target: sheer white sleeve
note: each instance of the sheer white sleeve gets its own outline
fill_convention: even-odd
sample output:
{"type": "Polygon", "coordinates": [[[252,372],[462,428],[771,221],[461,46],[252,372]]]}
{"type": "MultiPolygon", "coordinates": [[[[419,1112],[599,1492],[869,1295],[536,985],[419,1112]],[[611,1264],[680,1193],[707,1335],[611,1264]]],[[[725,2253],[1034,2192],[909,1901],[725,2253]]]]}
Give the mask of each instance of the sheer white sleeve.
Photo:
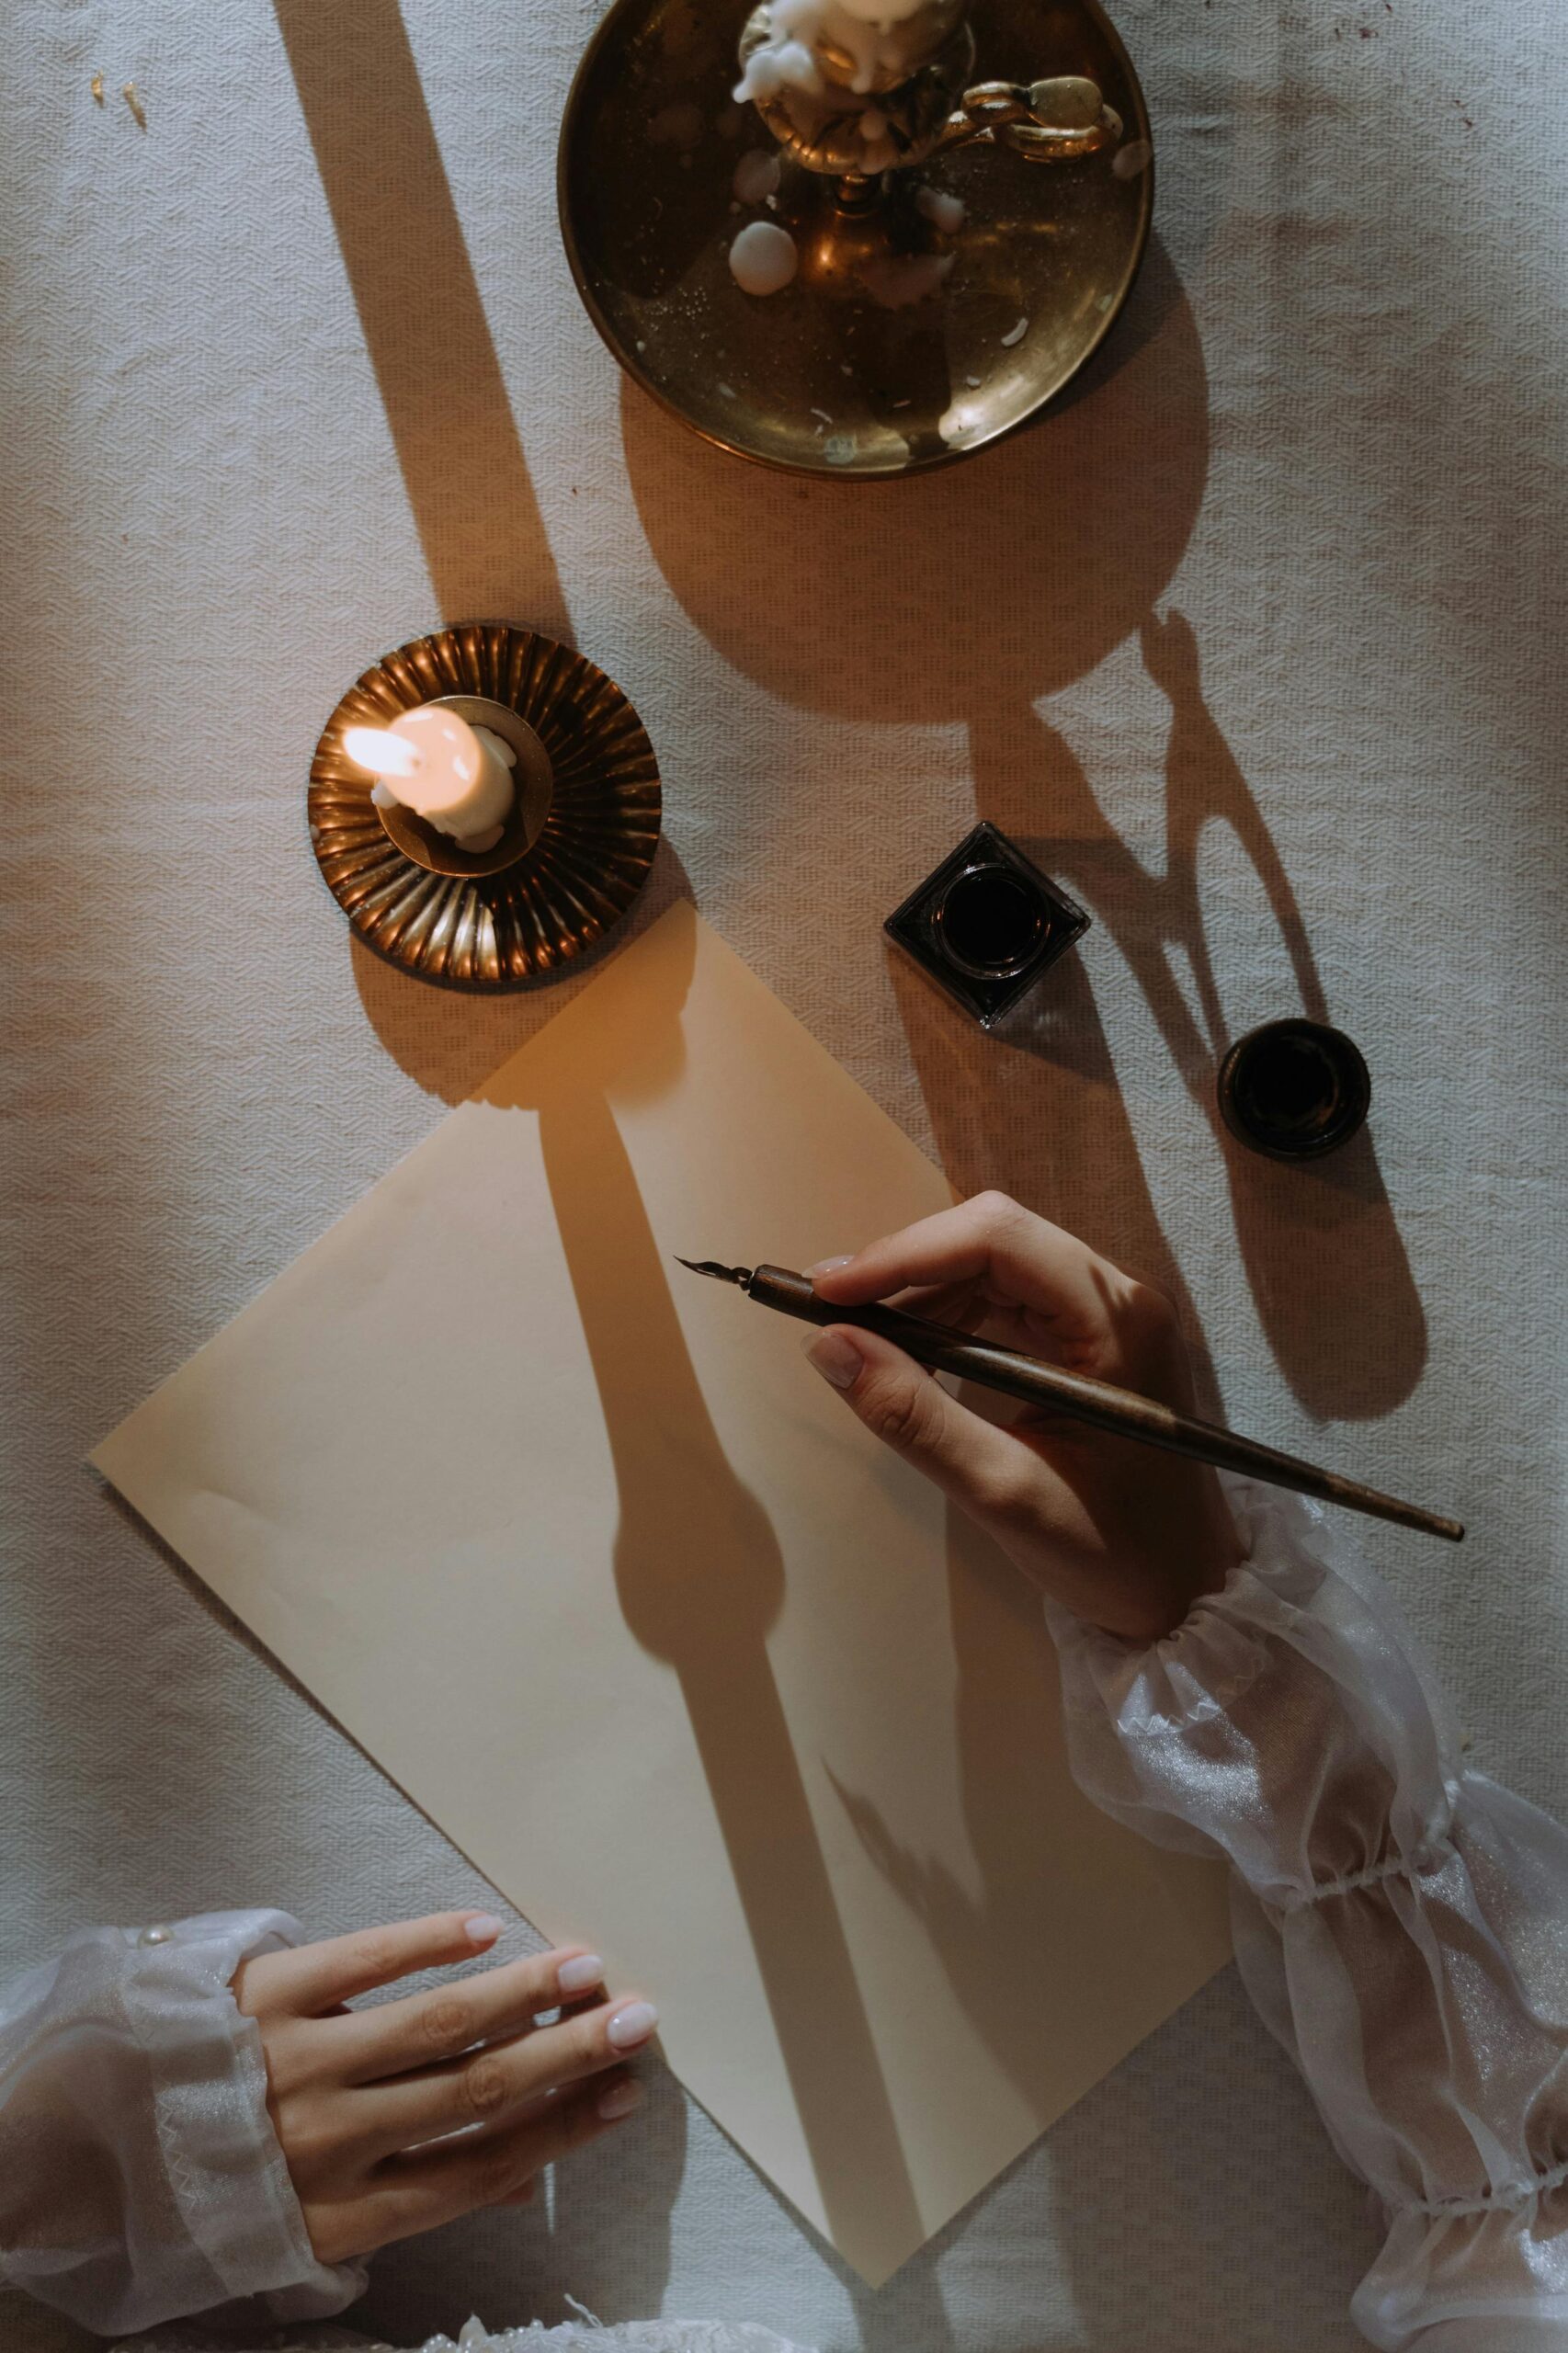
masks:
{"type": "Polygon", "coordinates": [[[1248,1556],[1172,1636],[1145,1651],[1051,1611],[1062,1659],[1071,1754],[1079,1782],[1106,1811],[1161,1844],[1221,1855],[1231,1863],[1238,1961],[1262,2017],[1301,2068],[1339,2154],[1381,2198],[1389,2234],[1351,2308],[1373,2345],[1439,2353],[1508,2353],[1568,2342],[1568,1832],[1532,1806],[1460,1764],[1457,1733],[1389,1599],[1347,1554],[1321,1508],[1237,1482],[1229,1487],[1248,1556]]]}
{"type": "MultiPolygon", "coordinates": [[[[601,2325],[578,2305],[583,2319],[551,2326],[538,2322],[490,2330],[477,2318],[469,2318],[454,2339],[445,2332],[403,2353],[810,2353],[757,2325],[671,2320],[601,2325]]],[[[199,2327],[179,2325],[116,2349],[114,2353],[278,2353],[275,2341],[268,2347],[226,2337],[220,2347],[199,2327]]],[[[336,2327],[289,2333],[289,2353],[398,2353],[396,2348],[336,2327]]]]}
{"type": "Polygon", "coordinates": [[[324,2268],[316,2261],[269,2118],[259,2031],[236,2007],[228,1984],[242,1959],[301,1941],[299,1925],[281,1912],[254,1911],[201,1915],[167,1928],[88,1930],[74,1936],[57,1957],[0,1991],[0,2277],[106,2336],[135,2330],[180,2315],[255,2297],[274,2322],[338,2313],[364,2288],[362,2267],[324,2268]]]}

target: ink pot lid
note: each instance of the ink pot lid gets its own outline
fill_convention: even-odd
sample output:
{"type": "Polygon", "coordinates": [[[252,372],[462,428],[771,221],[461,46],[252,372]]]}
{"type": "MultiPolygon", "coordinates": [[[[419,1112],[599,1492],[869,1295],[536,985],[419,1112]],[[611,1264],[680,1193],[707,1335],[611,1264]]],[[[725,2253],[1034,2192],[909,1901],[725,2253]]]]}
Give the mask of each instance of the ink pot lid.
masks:
{"type": "Polygon", "coordinates": [[[1247,1148],[1270,1157],[1297,1162],[1322,1158],[1342,1147],[1364,1124],[1370,1103],[1370,1077],[1363,1056],[1346,1033],[1300,1017],[1264,1024],[1235,1041],[1224,1056],[1216,1083],[1219,1106],[1227,1129],[1247,1148]]]}

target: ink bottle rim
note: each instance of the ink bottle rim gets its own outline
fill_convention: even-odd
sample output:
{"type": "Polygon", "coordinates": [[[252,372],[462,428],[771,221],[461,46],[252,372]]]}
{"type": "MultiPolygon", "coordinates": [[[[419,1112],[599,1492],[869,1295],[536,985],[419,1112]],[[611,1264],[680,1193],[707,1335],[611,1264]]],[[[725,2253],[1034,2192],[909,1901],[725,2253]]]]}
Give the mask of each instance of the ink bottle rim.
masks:
{"type": "Polygon", "coordinates": [[[1359,1049],[1345,1031],[1304,1017],[1289,1017],[1256,1026],[1232,1043],[1220,1066],[1216,1085],[1218,1105],[1227,1131],[1248,1150],[1279,1161],[1298,1163],[1324,1158],[1351,1141],[1366,1122],[1371,1097],[1370,1074],[1359,1049]],[[1257,1094],[1248,1087],[1248,1071],[1271,1047],[1298,1040],[1312,1049],[1329,1068],[1337,1089],[1332,1110],[1317,1128],[1304,1123],[1294,1136],[1285,1117],[1271,1121],[1265,1116],[1257,1094]]]}
{"type": "Polygon", "coordinates": [[[944,884],[930,915],[931,928],[944,956],[960,970],[979,980],[1003,983],[1024,972],[1042,951],[1049,939],[1052,926],[1048,901],[1031,879],[1013,867],[992,858],[974,858],[944,884]],[[1028,938],[1017,949],[999,959],[981,959],[959,947],[949,927],[949,911],[955,893],[979,880],[1003,885],[1028,905],[1034,921],[1028,938]]]}

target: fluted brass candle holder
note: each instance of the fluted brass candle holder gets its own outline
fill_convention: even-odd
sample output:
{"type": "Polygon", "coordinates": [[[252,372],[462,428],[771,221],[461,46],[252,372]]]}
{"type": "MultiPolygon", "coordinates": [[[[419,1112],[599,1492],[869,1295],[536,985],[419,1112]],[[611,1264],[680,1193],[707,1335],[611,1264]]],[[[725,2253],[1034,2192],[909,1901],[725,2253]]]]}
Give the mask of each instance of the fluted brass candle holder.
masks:
{"type": "Polygon", "coordinates": [[[358,936],[371,949],[417,977],[479,991],[515,988],[566,971],[628,910],[651,870],[661,829],[661,779],[652,746],[633,707],[614,681],[584,656],[540,633],[493,621],[448,628],[403,645],[369,667],[340,699],[324,725],[312,762],[308,803],[311,839],[324,877],[358,936]],[[343,747],[348,727],[385,728],[403,711],[437,701],[499,734],[517,755],[515,803],[495,847],[475,857],[399,804],[380,807],[372,798],[373,779],[343,747]]]}
{"type": "Polygon", "coordinates": [[[785,80],[757,74],[756,57],[787,44],[798,17],[733,0],[616,0],[585,56],[565,112],[560,160],[560,204],[569,262],[591,317],[628,375],[714,444],[792,472],[856,479],[891,478],[970,455],[1035,415],[1079,370],[1110,329],[1131,288],[1146,245],[1153,204],[1152,145],[1146,108],[1130,59],[1097,0],[981,0],[971,23],[963,0],[929,0],[866,43],[840,6],[822,9],[803,86],[798,54],[785,80]],[[793,278],[768,295],[743,290],[730,265],[733,240],[756,222],[787,233],[794,250],[793,278]],[[756,103],[735,103],[738,74],[756,103]]]}

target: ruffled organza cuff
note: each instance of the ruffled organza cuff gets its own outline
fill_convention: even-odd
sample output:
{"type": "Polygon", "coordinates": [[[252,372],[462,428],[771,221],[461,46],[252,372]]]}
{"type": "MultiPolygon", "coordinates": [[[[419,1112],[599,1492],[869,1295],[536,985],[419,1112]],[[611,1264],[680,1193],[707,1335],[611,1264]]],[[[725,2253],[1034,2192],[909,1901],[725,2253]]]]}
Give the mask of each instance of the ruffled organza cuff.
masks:
{"type": "Polygon", "coordinates": [[[1391,2220],[1388,2240],[1354,2301],[1354,2318],[1374,2344],[1392,2349],[1418,2344],[1493,2353],[1542,2327],[1568,2329],[1568,1833],[1536,1809],[1460,1766],[1457,1732],[1398,1614],[1318,1507],[1235,1482],[1230,1491],[1246,1550],[1221,1592],[1201,1600],[1170,1638],[1142,1649],[1051,1611],[1062,1659],[1070,1754],[1079,1782],[1106,1811],[1159,1842],[1223,1857],[1231,1863],[1238,1958],[1254,2002],[1301,2071],[1341,2157],[1376,2190],[1391,2220]]]}
{"type": "Polygon", "coordinates": [[[1158,1843],[1225,1857],[1257,1896],[1283,1907],[1313,1901],[1326,1890],[1399,1871],[1439,1847],[1450,1824],[1457,1781],[1458,1733],[1390,1597],[1369,1580],[1320,1506],[1239,1480],[1226,1484],[1245,1551],[1221,1592],[1202,1597],[1173,1635],[1144,1649],[1047,1607],[1061,1658],[1071,1759],[1078,1781],[1105,1810],[1158,1843]]]}
{"type": "Polygon", "coordinates": [[[88,1930],[73,1938],[58,1958],[0,1995],[0,2275],[102,2334],[136,2330],[186,2313],[259,2297],[272,2319],[315,2318],[342,2311],[364,2288],[364,2268],[317,2263],[268,2114],[259,2029],[237,2009],[229,1984],[242,1960],[301,1941],[300,1926],[282,1912],[249,1911],[202,1915],[167,1927],[88,1930]]]}

